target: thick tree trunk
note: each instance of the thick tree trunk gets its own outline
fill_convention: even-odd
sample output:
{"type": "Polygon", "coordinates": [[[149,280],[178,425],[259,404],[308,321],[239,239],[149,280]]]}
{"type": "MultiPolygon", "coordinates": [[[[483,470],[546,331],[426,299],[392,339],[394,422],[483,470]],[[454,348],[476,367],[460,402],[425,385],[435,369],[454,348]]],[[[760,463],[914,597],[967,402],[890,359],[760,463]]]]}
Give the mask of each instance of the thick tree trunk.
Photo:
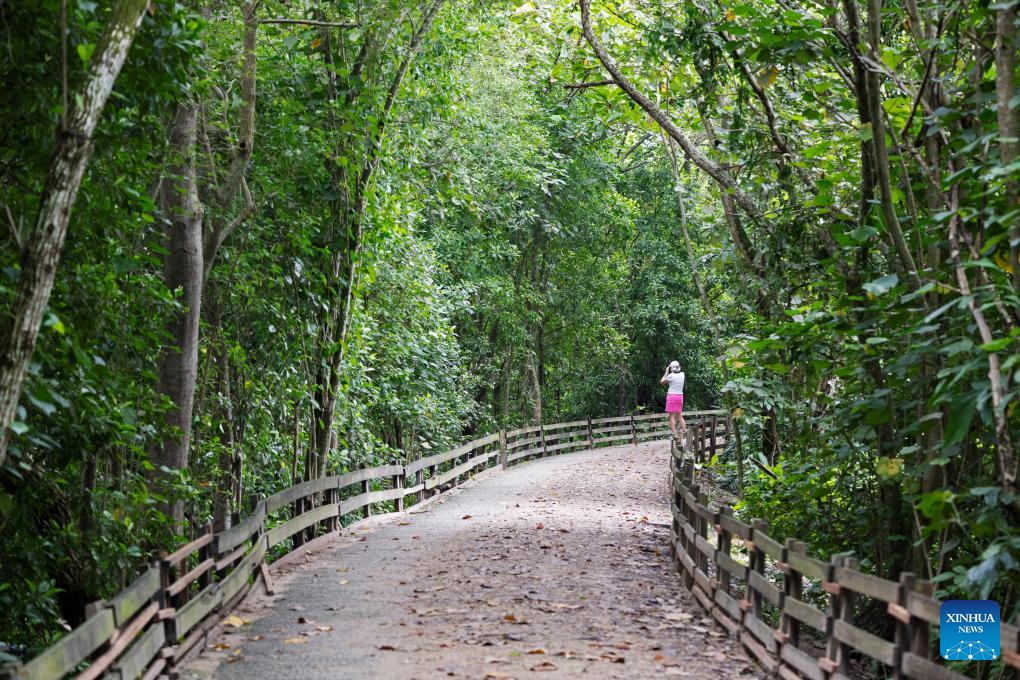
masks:
{"type": "MultiPolygon", "coordinates": [[[[1020,145],[1018,138],[1017,107],[1011,107],[1011,103],[1016,95],[1014,76],[1016,65],[1016,24],[1017,16],[1016,5],[1009,5],[997,10],[996,43],[996,71],[997,113],[1000,159],[1001,165],[1009,165],[1017,158],[1020,145]]],[[[1018,193],[1019,182],[1013,180],[1007,184],[1007,194],[1014,208],[1020,200],[1018,193]]]]}
{"type": "MultiPolygon", "coordinates": [[[[157,477],[166,477],[159,468],[164,467],[174,470],[187,469],[188,461],[193,407],[196,384],[203,275],[202,219],[203,211],[199,200],[195,159],[197,112],[193,102],[178,104],[172,123],[170,138],[172,152],[176,155],[169,175],[162,181],[159,198],[167,228],[167,254],[164,261],[166,286],[173,291],[178,291],[182,309],[174,315],[168,326],[172,344],[164,349],[158,368],[158,390],[174,403],[165,420],[175,431],[155,445],[152,455],[157,477]]],[[[183,506],[170,498],[168,510],[179,525],[183,517],[183,506]]]]}
{"type": "Polygon", "coordinates": [[[65,113],[65,123],[60,131],[43,190],[34,229],[21,257],[21,275],[11,316],[12,321],[0,341],[0,466],[5,460],[11,425],[14,419],[22,386],[52,289],[57,268],[62,252],[70,218],[86,166],[91,155],[93,135],[113,86],[120,72],[148,4],[148,0],[120,0],[115,5],[90,64],[88,76],[74,97],[75,106],[65,113]]]}

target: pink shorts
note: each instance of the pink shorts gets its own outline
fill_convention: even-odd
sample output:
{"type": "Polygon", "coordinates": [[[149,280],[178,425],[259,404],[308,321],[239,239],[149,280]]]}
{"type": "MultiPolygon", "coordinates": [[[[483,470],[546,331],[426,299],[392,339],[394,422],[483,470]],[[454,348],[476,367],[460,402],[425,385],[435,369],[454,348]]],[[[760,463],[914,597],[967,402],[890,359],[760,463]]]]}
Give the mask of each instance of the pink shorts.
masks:
{"type": "Polygon", "coordinates": [[[666,413],[682,413],[683,407],[683,394],[667,394],[666,403],[666,413]]]}

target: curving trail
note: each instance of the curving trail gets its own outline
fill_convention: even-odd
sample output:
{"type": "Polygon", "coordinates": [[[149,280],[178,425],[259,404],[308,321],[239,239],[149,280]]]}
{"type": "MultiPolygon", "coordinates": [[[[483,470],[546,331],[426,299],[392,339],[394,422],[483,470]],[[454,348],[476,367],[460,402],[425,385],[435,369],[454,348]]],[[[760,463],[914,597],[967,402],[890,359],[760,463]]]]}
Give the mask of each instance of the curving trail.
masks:
{"type": "Polygon", "coordinates": [[[276,596],[252,595],[236,611],[238,628],[228,624],[205,652],[187,668],[182,677],[233,680],[376,678],[398,679],[459,678],[593,677],[642,679],[660,676],[720,680],[764,677],[732,640],[725,637],[693,602],[669,564],[668,444],[657,442],[567,455],[521,465],[500,474],[485,473],[442,499],[401,516],[381,518],[275,571],[276,596]]]}

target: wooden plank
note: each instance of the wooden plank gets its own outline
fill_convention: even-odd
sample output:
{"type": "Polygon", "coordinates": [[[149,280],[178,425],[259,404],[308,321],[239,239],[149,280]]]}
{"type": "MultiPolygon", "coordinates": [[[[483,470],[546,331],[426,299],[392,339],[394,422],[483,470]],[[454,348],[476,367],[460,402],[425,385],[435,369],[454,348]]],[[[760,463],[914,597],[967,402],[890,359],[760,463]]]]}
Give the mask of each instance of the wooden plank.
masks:
{"type": "Polygon", "coordinates": [[[125,654],[123,654],[114,666],[110,674],[111,677],[118,677],[122,680],[134,680],[140,676],[148,665],[159,652],[165,641],[165,626],[160,623],[148,627],[144,634],[132,644],[125,654]]]}
{"type": "Polygon", "coordinates": [[[714,595],[714,600],[720,610],[736,622],[740,622],[742,618],[742,611],[738,600],[721,589],[716,589],[714,595]]]}
{"type": "Polygon", "coordinates": [[[608,423],[615,423],[627,421],[629,424],[630,416],[620,416],[618,417],[610,417],[597,419],[593,419],[590,421],[592,425],[608,423]]]}
{"type": "Polygon", "coordinates": [[[320,493],[332,488],[337,488],[338,478],[333,476],[305,481],[292,486],[266,498],[265,503],[266,513],[270,514],[300,499],[316,493],[320,493]]]}
{"type": "Polygon", "coordinates": [[[46,650],[18,670],[19,677],[28,680],[51,680],[63,677],[110,639],[116,629],[113,611],[107,608],[103,608],[46,650]]]}
{"type": "Polygon", "coordinates": [[[179,640],[204,619],[222,600],[222,592],[218,584],[214,583],[209,586],[176,612],[174,619],[175,640],[179,640]]]}
{"type": "Polygon", "coordinates": [[[585,420],[576,420],[574,421],[569,421],[545,425],[546,431],[550,430],[578,427],[584,428],[585,433],[587,421],[585,420]]]}
{"type": "Polygon", "coordinates": [[[299,531],[327,518],[333,516],[336,512],[336,506],[331,504],[315,508],[270,529],[267,534],[269,547],[275,546],[299,531]]]}
{"type": "MultiPolygon", "coordinates": [[[[396,489],[388,489],[363,493],[353,497],[346,499],[339,504],[339,509],[338,514],[341,516],[351,513],[372,503],[384,502],[397,499],[403,496],[406,490],[401,488],[396,489]]],[[[426,482],[426,488],[429,488],[426,482]]]]}
{"type": "Polygon", "coordinates": [[[215,570],[216,572],[222,571],[232,564],[245,554],[246,550],[246,546],[239,546],[229,553],[221,557],[216,561],[215,570]]]}
{"type": "Polygon", "coordinates": [[[185,574],[168,586],[166,590],[168,597],[174,597],[184,591],[202,575],[212,569],[215,565],[215,560],[210,558],[205,560],[190,571],[185,574]]]}
{"type": "Polygon", "coordinates": [[[784,613],[803,623],[804,623],[823,633],[828,633],[828,623],[829,619],[826,614],[814,607],[795,598],[787,595],[784,599],[782,608],[784,613]]]}
{"type": "Polygon", "coordinates": [[[252,550],[220,583],[224,601],[229,601],[248,584],[248,580],[256,565],[261,562],[267,550],[267,537],[261,537],[257,544],[252,550]]]}
{"type": "Polygon", "coordinates": [[[515,450],[527,447],[534,447],[535,444],[540,444],[543,437],[539,436],[525,439],[519,439],[511,443],[508,443],[508,450],[515,450]]]}
{"type": "Polygon", "coordinates": [[[550,452],[570,448],[588,448],[588,442],[586,438],[582,441],[578,441],[566,442],[550,446],[548,446],[546,450],[550,452]]]}
{"type": "MultiPolygon", "coordinates": [[[[696,598],[703,609],[707,612],[711,612],[712,608],[712,601],[710,595],[699,586],[698,586],[696,582],[694,587],[690,591],[696,598]]],[[[702,572],[695,570],[695,578],[697,582],[697,575],[702,572]]]]}
{"type": "Polygon", "coordinates": [[[776,585],[767,579],[764,575],[752,570],[749,573],[748,585],[756,592],[760,594],[769,602],[775,606],[780,607],[782,603],[783,593],[776,585]]]}
{"type": "Polygon", "coordinates": [[[154,680],[159,677],[161,673],[165,668],[167,664],[166,659],[157,659],[142,677],[141,680],[154,680]]]}
{"type": "Polygon", "coordinates": [[[776,541],[763,532],[756,530],[753,534],[753,541],[755,546],[773,558],[778,560],[782,558],[782,554],[783,548],[782,544],[776,541]]]}
{"type": "MultiPolygon", "coordinates": [[[[714,585],[707,575],[700,568],[696,568],[694,572],[694,579],[695,585],[701,589],[708,597],[710,601],[712,594],[714,591],[714,585]]],[[[710,610],[713,606],[709,604],[705,606],[706,610],[710,610]]]]}
{"type": "Polygon", "coordinates": [[[968,676],[955,672],[936,662],[924,658],[908,651],[904,651],[902,658],[902,668],[907,677],[923,680],[970,680],[968,676]]]}
{"type": "Polygon", "coordinates": [[[807,556],[801,553],[790,550],[787,556],[787,563],[791,568],[807,578],[821,581],[827,578],[829,564],[807,556]]]}
{"type": "Polygon", "coordinates": [[[524,450],[525,451],[518,451],[514,453],[507,456],[507,462],[511,462],[518,459],[523,458],[536,453],[541,453],[543,449],[540,447],[537,448],[524,450]]]}
{"type": "Polygon", "coordinates": [[[109,605],[114,614],[115,625],[119,627],[123,625],[136,613],[142,609],[149,600],[160,590],[160,570],[158,566],[152,566],[144,572],[130,585],[110,601],[109,605]]]}
{"type": "Polygon", "coordinates": [[[723,552],[718,551],[716,557],[717,564],[734,578],[742,582],[746,581],[749,569],[748,565],[739,562],[723,552]]]}
{"type": "Polygon", "coordinates": [[[895,644],[882,639],[855,626],[845,621],[835,620],[832,635],[835,639],[851,646],[866,655],[888,666],[894,666],[897,651],[895,644]]]}
{"type": "Polygon", "coordinates": [[[276,594],[272,583],[268,567],[263,561],[259,566],[265,590],[268,596],[272,596],[276,594]]]}
{"type": "MultiPolygon", "coordinates": [[[[425,457],[407,464],[404,468],[403,474],[412,476],[419,470],[443,463],[469,452],[476,447],[478,441],[472,441],[454,448],[448,451],[425,457]]],[[[374,475],[364,479],[369,479],[390,475],[374,475]]],[[[355,481],[364,481],[362,478],[355,481]]],[[[355,482],[349,482],[348,485],[355,482]]]]}
{"type": "Polygon", "coordinates": [[[587,442],[587,429],[583,430],[570,430],[546,435],[546,440],[547,444],[554,441],[559,441],[565,439],[579,439],[583,438],[587,442]]]}
{"type": "Polygon", "coordinates": [[[784,644],[780,650],[780,657],[781,661],[790,666],[803,676],[809,680],[826,680],[825,674],[820,667],[816,659],[802,650],[791,644],[784,644]]]}
{"type": "Polygon", "coordinates": [[[716,548],[711,544],[701,535],[698,533],[695,537],[695,549],[702,553],[710,560],[715,561],[716,548]]]}
{"type": "Polygon", "coordinates": [[[774,673],[779,665],[773,653],[770,653],[753,635],[749,634],[747,630],[742,630],[739,635],[739,639],[746,649],[751,652],[754,658],[770,673],[774,673]]]}
{"type": "Polygon", "coordinates": [[[757,640],[766,650],[771,655],[776,654],[776,642],[773,635],[774,629],[749,612],[745,618],[744,623],[745,629],[751,632],[757,640]]]}
{"type": "Polygon", "coordinates": [[[360,482],[393,476],[403,474],[405,468],[401,465],[395,464],[387,465],[356,470],[337,476],[337,488],[342,489],[346,487],[360,482]]]}
{"type": "Polygon", "coordinates": [[[267,503],[264,499],[257,504],[252,514],[241,521],[237,524],[214,535],[213,544],[213,550],[218,556],[236,548],[246,541],[260,529],[267,515],[267,503]]]}
{"type": "Polygon", "coordinates": [[[898,601],[900,584],[844,567],[836,567],[835,572],[835,581],[843,587],[888,603],[898,601]]]}
{"type": "Polygon", "coordinates": [[[111,666],[156,614],[159,608],[159,603],[152,602],[144,609],[126,626],[120,631],[108,649],[91,663],[87,669],[77,676],[77,680],[95,680],[111,666]]]}
{"type": "Polygon", "coordinates": [[[593,429],[592,432],[595,435],[603,434],[626,431],[630,431],[630,426],[629,422],[623,425],[606,427],[593,429]]]}
{"type": "Polygon", "coordinates": [[[633,416],[635,421],[642,421],[655,419],[657,418],[662,419],[663,422],[666,422],[669,417],[662,413],[651,413],[638,415],[633,416]]]}
{"type": "Polygon", "coordinates": [[[1016,653],[1020,651],[1020,626],[1010,624],[1003,622],[1000,625],[1000,633],[1001,649],[1007,651],[1016,653]]]}
{"type": "Polygon", "coordinates": [[[468,461],[438,476],[429,478],[425,482],[425,488],[430,489],[434,488],[483,464],[498,454],[498,452],[490,452],[469,459],[468,461]]]}
{"type": "Polygon", "coordinates": [[[628,431],[627,434],[607,436],[601,438],[596,436],[594,439],[594,445],[607,442],[625,440],[631,440],[631,436],[628,431]]]}
{"type": "Polygon", "coordinates": [[[194,552],[211,543],[213,538],[213,533],[207,533],[194,540],[184,545],[162,560],[170,566],[174,566],[183,561],[194,552]]]}
{"type": "Polygon", "coordinates": [[[940,613],[941,601],[920,593],[912,592],[907,594],[907,609],[910,614],[916,617],[933,624],[940,624],[940,613]]]}

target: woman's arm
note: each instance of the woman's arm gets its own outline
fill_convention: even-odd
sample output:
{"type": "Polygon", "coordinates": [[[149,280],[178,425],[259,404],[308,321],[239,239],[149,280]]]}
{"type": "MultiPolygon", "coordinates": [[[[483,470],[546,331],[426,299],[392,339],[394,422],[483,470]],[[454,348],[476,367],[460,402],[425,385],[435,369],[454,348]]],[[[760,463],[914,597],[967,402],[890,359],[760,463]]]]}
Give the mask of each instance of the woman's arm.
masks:
{"type": "Polygon", "coordinates": [[[667,378],[669,374],[669,368],[668,365],[664,374],[660,380],[660,384],[667,384],[668,382],[667,378]]]}

